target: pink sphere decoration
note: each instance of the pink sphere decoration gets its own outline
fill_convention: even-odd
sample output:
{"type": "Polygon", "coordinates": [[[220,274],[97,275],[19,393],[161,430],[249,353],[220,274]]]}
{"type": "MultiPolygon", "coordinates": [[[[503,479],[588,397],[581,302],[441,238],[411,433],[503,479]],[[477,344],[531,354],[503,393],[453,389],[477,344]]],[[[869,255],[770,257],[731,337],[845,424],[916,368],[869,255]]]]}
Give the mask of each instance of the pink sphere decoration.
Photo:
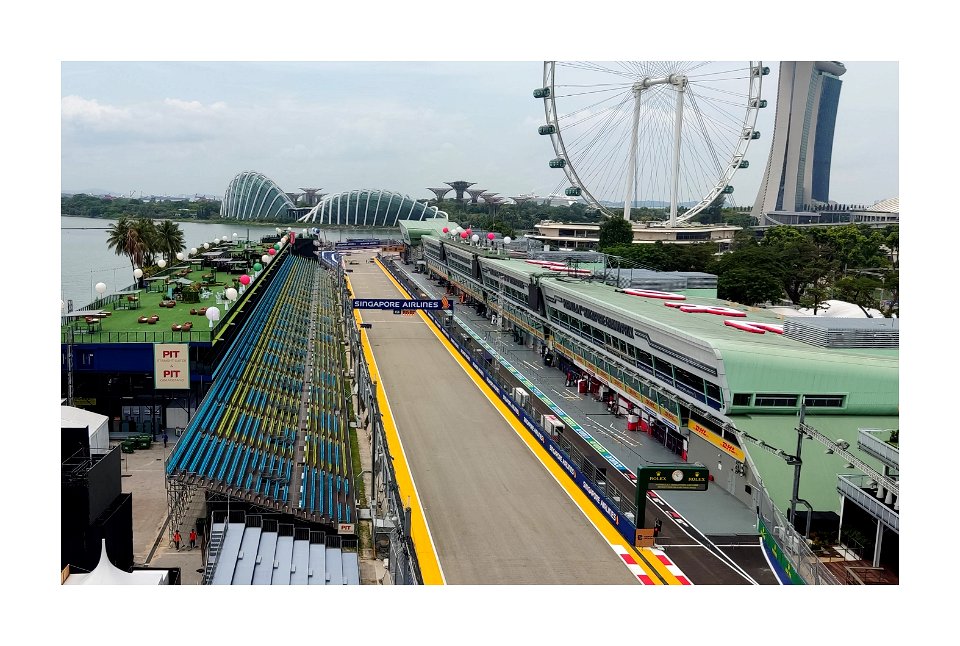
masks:
{"type": "Polygon", "coordinates": [[[249,284],[251,280],[249,275],[244,274],[244,275],[240,275],[239,282],[244,285],[248,285],[249,284]]]}
{"type": "Polygon", "coordinates": [[[465,240],[468,236],[468,231],[464,231],[460,233],[460,237],[465,240]]]}
{"type": "Polygon", "coordinates": [[[466,230],[466,232],[468,236],[472,234],[472,230],[469,226],[466,230]]]}
{"type": "Polygon", "coordinates": [[[492,232],[491,232],[487,234],[488,241],[489,240],[494,240],[495,238],[495,234],[492,232]]]}
{"type": "Polygon", "coordinates": [[[442,231],[443,233],[447,233],[449,232],[449,228],[447,227],[443,227],[442,231]]]}
{"type": "Polygon", "coordinates": [[[271,255],[272,256],[276,254],[276,250],[273,248],[269,248],[268,251],[269,255],[271,255]]]}

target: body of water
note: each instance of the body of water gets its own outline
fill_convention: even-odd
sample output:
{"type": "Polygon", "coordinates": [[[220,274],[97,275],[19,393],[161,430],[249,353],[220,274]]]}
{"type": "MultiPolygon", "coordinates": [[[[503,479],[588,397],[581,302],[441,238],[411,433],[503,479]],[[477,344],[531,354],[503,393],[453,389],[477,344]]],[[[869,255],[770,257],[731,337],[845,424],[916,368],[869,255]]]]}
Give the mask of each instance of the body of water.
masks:
{"type": "MultiPolygon", "coordinates": [[[[61,300],[65,303],[72,299],[74,310],[78,309],[96,300],[95,286],[99,281],[107,285],[107,294],[124,289],[134,283],[133,272],[129,259],[125,256],[117,256],[107,245],[108,229],[116,220],[61,216],[61,300]]],[[[212,242],[214,238],[231,239],[235,232],[238,239],[249,239],[259,241],[261,237],[277,233],[274,225],[251,225],[244,222],[233,224],[186,222],[177,222],[183,232],[187,252],[192,247],[202,247],[204,242],[212,242]]],[[[336,242],[352,238],[399,238],[399,229],[379,230],[348,227],[321,229],[321,236],[328,240],[336,242]]],[[[298,234],[306,227],[302,222],[297,226],[290,225],[298,234]]]]}

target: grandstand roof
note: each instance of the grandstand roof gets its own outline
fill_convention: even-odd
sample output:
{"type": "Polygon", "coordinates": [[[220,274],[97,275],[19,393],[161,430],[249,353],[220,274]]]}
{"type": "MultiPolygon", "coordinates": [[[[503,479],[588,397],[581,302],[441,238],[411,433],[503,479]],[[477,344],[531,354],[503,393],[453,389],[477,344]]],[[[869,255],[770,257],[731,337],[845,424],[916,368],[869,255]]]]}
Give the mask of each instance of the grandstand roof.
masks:
{"type": "Polygon", "coordinates": [[[275,527],[271,529],[238,522],[214,522],[211,526],[212,535],[222,534],[223,540],[219,554],[210,558],[214,568],[209,582],[213,585],[238,585],[249,584],[272,585],[359,585],[360,581],[358,554],[355,548],[343,549],[339,535],[328,537],[317,531],[281,535],[275,527]]]}

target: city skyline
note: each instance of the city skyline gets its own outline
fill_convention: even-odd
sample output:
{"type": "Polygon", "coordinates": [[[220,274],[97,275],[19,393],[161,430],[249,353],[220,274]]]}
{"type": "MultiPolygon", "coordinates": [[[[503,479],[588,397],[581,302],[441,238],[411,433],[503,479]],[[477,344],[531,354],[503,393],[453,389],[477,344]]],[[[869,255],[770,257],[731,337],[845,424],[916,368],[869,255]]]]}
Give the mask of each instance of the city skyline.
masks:
{"type": "MultiPolygon", "coordinates": [[[[553,153],[548,138],[538,136],[536,128],[544,122],[542,102],[531,95],[541,83],[542,61],[520,62],[324,62],[314,63],[62,62],[61,67],[61,192],[104,191],[118,196],[183,195],[222,195],[232,178],[247,169],[263,173],[289,193],[311,185],[332,192],[363,188],[383,188],[423,198],[433,195],[428,187],[463,178],[502,195],[561,193],[566,184],[561,171],[546,166],[553,153]]],[[[837,203],[867,204],[898,195],[898,63],[850,62],[841,94],[836,129],[830,198],[837,203]]],[[[736,172],[733,205],[751,207],[769,154],[776,100],[778,61],[764,61],[771,69],[762,89],[769,106],[760,112],[756,126],[763,136],[748,149],[749,168],[736,172]]]]}

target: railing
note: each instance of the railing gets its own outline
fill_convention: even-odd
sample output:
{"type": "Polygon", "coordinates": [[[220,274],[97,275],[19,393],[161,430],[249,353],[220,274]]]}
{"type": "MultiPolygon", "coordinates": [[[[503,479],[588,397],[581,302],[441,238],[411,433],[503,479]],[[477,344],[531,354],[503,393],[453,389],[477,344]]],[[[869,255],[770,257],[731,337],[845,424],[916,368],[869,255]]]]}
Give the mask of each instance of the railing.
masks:
{"type": "Polygon", "coordinates": [[[877,482],[867,475],[852,475],[840,474],[838,478],[837,490],[840,494],[853,501],[892,530],[899,533],[899,515],[898,511],[885,502],[885,496],[877,499],[878,487],[877,482]]]}
{"type": "Polygon", "coordinates": [[[389,571],[394,584],[407,585],[420,585],[423,581],[413,541],[410,534],[410,517],[400,494],[387,441],[374,381],[363,354],[359,331],[352,313],[351,298],[346,290],[343,267],[336,267],[336,288],[341,297],[341,313],[354,366],[354,374],[359,407],[365,407],[373,444],[372,467],[373,487],[370,493],[372,532],[374,543],[379,535],[385,535],[389,542],[389,571]],[[377,525],[378,520],[384,521],[379,532],[377,525]]]}
{"type": "Polygon", "coordinates": [[[859,429],[858,436],[858,447],[862,450],[890,466],[899,467],[899,450],[887,442],[877,436],[883,434],[889,435],[892,431],[886,430],[864,429],[859,429]]]}
{"type": "MultiPolygon", "coordinates": [[[[840,585],[841,583],[819,559],[805,539],[776,507],[762,486],[754,490],[757,512],[763,525],[768,531],[763,532],[764,541],[775,543],[780,549],[780,554],[776,555],[781,565],[791,579],[798,577],[802,583],[821,585],[840,585]]],[[[748,453],[748,458],[755,473],[756,472],[748,453]]]]}
{"type": "Polygon", "coordinates": [[[166,343],[189,342],[210,342],[217,327],[200,331],[192,330],[187,332],[166,330],[148,331],[97,331],[91,332],[87,330],[61,330],[61,344],[104,343],[166,343]]]}

